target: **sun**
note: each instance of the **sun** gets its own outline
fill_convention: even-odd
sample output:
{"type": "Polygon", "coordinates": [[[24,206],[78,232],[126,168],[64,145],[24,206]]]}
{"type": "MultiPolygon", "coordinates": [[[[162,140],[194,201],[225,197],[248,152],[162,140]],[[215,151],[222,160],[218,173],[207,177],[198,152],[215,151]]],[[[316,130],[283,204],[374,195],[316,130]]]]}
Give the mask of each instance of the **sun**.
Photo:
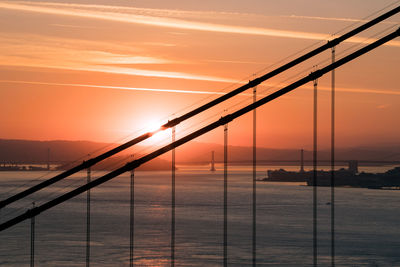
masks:
{"type": "Polygon", "coordinates": [[[156,133],[142,143],[145,145],[156,146],[165,145],[171,142],[172,139],[171,134],[171,130],[169,129],[161,129],[161,126],[166,123],[164,122],[165,123],[152,119],[150,119],[145,121],[144,126],[145,124],[144,131],[145,133],[157,132],[156,133]]]}
{"type": "Polygon", "coordinates": [[[145,122],[145,131],[148,132],[153,132],[159,130],[163,124],[164,123],[159,122],[155,120],[149,120],[145,122]]]}

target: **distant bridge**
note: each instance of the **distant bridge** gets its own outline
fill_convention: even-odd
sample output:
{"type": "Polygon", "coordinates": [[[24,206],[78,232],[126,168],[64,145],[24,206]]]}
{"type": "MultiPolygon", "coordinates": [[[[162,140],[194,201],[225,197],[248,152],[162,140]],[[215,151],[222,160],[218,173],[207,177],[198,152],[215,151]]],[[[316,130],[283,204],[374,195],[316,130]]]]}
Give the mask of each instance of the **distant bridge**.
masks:
{"type": "MultiPolygon", "coordinates": [[[[372,160],[357,160],[358,164],[362,166],[370,166],[395,165],[399,165],[400,161],[394,161],[372,160]]],[[[277,159],[275,160],[257,160],[257,164],[264,165],[289,165],[291,166],[299,164],[300,160],[281,160],[277,159]]],[[[230,165],[252,165],[253,161],[251,160],[240,160],[236,161],[231,159],[229,162],[230,165]]],[[[188,165],[192,164],[195,165],[197,164],[202,165],[209,164],[209,161],[193,161],[189,162],[182,162],[181,165],[188,165]]],[[[353,161],[353,159],[335,159],[335,163],[342,166],[347,165],[349,161],[353,161]]],[[[331,161],[330,159],[318,159],[319,163],[330,165],[331,161]]],[[[304,160],[304,164],[308,166],[313,166],[313,160],[304,160]]],[[[221,161],[215,160],[215,163],[222,164],[225,162],[221,161]]]]}

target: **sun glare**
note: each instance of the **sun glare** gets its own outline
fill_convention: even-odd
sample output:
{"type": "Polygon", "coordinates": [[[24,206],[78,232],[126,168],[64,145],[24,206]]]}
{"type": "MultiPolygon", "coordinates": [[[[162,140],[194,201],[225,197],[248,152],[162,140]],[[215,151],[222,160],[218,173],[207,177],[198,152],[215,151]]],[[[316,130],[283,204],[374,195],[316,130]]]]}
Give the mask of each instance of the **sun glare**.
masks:
{"type": "Polygon", "coordinates": [[[162,130],[161,127],[164,123],[154,120],[149,120],[145,122],[145,129],[144,127],[145,132],[156,132],[154,131],[160,130],[143,143],[146,145],[161,145],[171,141],[171,131],[169,130],[162,130]]]}
{"type": "Polygon", "coordinates": [[[150,120],[146,122],[145,131],[148,132],[153,132],[159,130],[163,124],[163,123],[158,122],[153,120],[150,120]]]}

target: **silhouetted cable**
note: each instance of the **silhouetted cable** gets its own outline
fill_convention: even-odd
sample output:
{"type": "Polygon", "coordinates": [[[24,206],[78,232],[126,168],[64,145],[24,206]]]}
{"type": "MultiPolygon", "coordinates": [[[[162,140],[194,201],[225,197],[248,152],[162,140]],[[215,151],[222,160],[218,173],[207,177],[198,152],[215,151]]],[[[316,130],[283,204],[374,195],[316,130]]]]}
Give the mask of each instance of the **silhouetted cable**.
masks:
{"type": "MultiPolygon", "coordinates": [[[[87,190],[87,208],[86,217],[87,221],[86,222],[86,267],[89,267],[90,265],[90,226],[91,228],[90,220],[91,216],[90,207],[90,190],[87,190]]],[[[89,167],[87,170],[87,183],[90,183],[91,179],[91,170],[89,167]]]]}
{"type": "Polygon", "coordinates": [[[319,47],[266,74],[259,77],[238,88],[195,109],[179,117],[169,121],[165,124],[155,131],[146,133],[98,156],[85,161],[81,164],[62,173],[8,198],[0,202],[0,208],[29,195],[71,175],[77,172],[88,168],[99,162],[128,148],[140,142],[145,140],[160,131],[177,125],[183,121],[188,119],[246,90],[260,84],[266,80],[277,75],[286,70],[328,49],[333,47],[347,39],[392,16],[396,14],[400,11],[400,5],[382,15],[346,33],[339,37],[334,39],[319,47]]]}
{"type": "Polygon", "coordinates": [[[181,138],[176,141],[165,146],[136,160],[134,160],[115,170],[109,173],[73,190],[50,201],[32,209],[0,225],[0,231],[8,228],[22,221],[38,214],[80,194],[88,190],[106,182],[121,174],[136,168],[145,163],[159,156],[204,134],[216,128],[226,124],[235,119],[267,103],[284,95],[305,84],[318,78],[336,68],[341,66],[399,36],[400,32],[400,29],[397,30],[372,43],[337,61],[321,69],[315,71],[293,83],[255,102],[232,113],[222,117],[218,120],[186,136],[181,138]]]}
{"type": "Polygon", "coordinates": [[[290,62],[268,73],[253,80],[249,81],[249,83],[238,88],[188,113],[180,117],[170,121],[163,126],[167,127],[171,127],[207,109],[228,99],[233,96],[238,94],[248,89],[258,85],[268,79],[298,64],[328,49],[333,47],[347,39],[365,30],[383,20],[399,12],[400,10],[400,6],[380,16],[341,36],[329,41],[325,44],[290,62]]]}
{"type": "MultiPolygon", "coordinates": [[[[69,183],[57,189],[54,189],[54,191],[44,193],[44,194],[39,197],[35,198],[31,197],[30,201],[35,201],[36,204],[41,203],[47,201],[57,194],[57,193],[61,193],[70,190],[80,183],[86,183],[86,175],[77,179],[75,177],[73,180],[69,181],[69,183]]],[[[21,205],[9,210],[5,215],[8,217],[9,215],[20,213],[18,212],[25,210],[26,212],[27,207],[30,208],[29,204],[25,203],[21,203],[21,205]]]]}
{"type": "MultiPolygon", "coordinates": [[[[172,174],[171,181],[171,267],[175,266],[175,168],[176,170],[175,161],[175,149],[176,148],[172,149],[172,157],[171,164],[172,162],[171,170],[172,174]]],[[[172,143],[175,142],[175,127],[172,127],[172,143]]]]}
{"type": "MultiPolygon", "coordinates": [[[[394,2],[386,6],[381,9],[374,12],[363,18],[358,22],[357,22],[345,27],[339,31],[332,35],[333,36],[364,21],[368,18],[379,13],[384,10],[396,4],[400,1],[394,1],[394,2]]],[[[304,51],[322,42],[323,41],[319,41],[315,43],[277,62],[271,65],[266,68],[264,68],[256,73],[260,73],[277,65],[294,56],[299,54],[304,51]]],[[[16,187],[6,192],[3,192],[1,195],[7,194],[15,191],[16,190],[34,182],[40,180],[46,176],[51,173],[50,171],[37,178],[33,179],[22,185],[16,187]]],[[[111,146],[111,144],[107,144],[109,145],[104,146],[89,153],[90,156],[106,148],[111,146]]],[[[125,137],[118,140],[114,141],[114,143],[119,143],[117,142],[125,140],[129,137],[133,135],[131,133],[125,137]]],[[[220,91],[221,92],[226,90],[238,84],[239,82],[228,86],[220,91]]],[[[362,44],[362,42],[354,46],[344,50],[337,55],[343,54],[343,52],[362,44]]],[[[79,162],[83,158],[87,156],[85,156],[72,162],[73,163],[79,162]]],[[[194,106],[196,104],[192,104],[181,111],[189,108],[194,106]]],[[[252,76],[247,76],[249,77],[241,80],[242,81],[247,80],[252,76]]],[[[202,101],[208,100],[211,96],[203,99],[202,101]]],[[[2,204],[0,200],[0,209],[2,204]]],[[[392,26],[396,28],[396,25],[392,26]]],[[[319,66],[322,63],[318,63],[319,66]]]]}
{"type": "MultiPolygon", "coordinates": [[[[331,266],[334,267],[335,265],[335,194],[335,170],[334,172],[335,166],[335,72],[334,68],[331,72],[331,179],[330,183],[331,187],[331,241],[331,266]]],[[[336,62],[335,61],[335,47],[332,47],[331,55],[332,57],[332,63],[336,62]]]]}
{"type": "Polygon", "coordinates": [[[154,134],[160,130],[157,131],[146,133],[124,144],[119,146],[96,157],[83,162],[83,163],[59,174],[54,177],[44,181],[15,195],[8,198],[0,202],[0,208],[40,190],[73,174],[82,170],[86,169],[103,160],[115,154],[120,152],[125,149],[129,148],[129,147],[146,139],[154,134]]]}
{"type": "MultiPolygon", "coordinates": [[[[41,180],[50,174],[54,172],[53,170],[47,170],[45,173],[40,176],[39,176],[28,181],[23,184],[16,186],[8,191],[1,193],[1,197],[6,194],[9,194],[19,189],[27,186],[33,183],[41,180]]],[[[87,159],[87,157],[105,149],[114,144],[108,144],[92,151],[91,152],[72,161],[68,161],[68,164],[72,165],[83,161],[81,160],[87,159]]]]}
{"type": "MultiPolygon", "coordinates": [[[[31,233],[30,256],[30,266],[33,267],[34,267],[35,249],[35,216],[34,216],[32,217],[31,218],[31,233]]],[[[33,201],[32,206],[33,209],[35,207],[35,203],[33,201]]]]}
{"type": "Polygon", "coordinates": [[[227,220],[228,212],[227,214],[228,188],[228,174],[227,176],[228,168],[228,126],[226,123],[224,126],[224,197],[223,201],[224,215],[224,219],[223,226],[224,224],[223,233],[223,261],[224,267],[228,267],[228,257],[227,253],[228,239],[227,235],[228,229],[227,220]]]}
{"type": "Polygon", "coordinates": [[[0,196],[2,197],[12,193],[19,189],[27,186],[34,182],[39,181],[43,178],[44,178],[52,172],[53,171],[47,171],[47,172],[38,177],[37,177],[26,182],[20,185],[16,186],[13,188],[7,191],[1,193],[0,196]]]}
{"type": "Polygon", "coordinates": [[[338,31],[334,33],[334,35],[338,34],[356,25],[361,22],[362,22],[375,15],[383,11],[384,10],[389,8],[400,3],[400,1],[396,0],[398,1],[395,1],[372,13],[362,18],[358,21],[349,25],[338,31]]]}
{"type": "Polygon", "coordinates": [[[317,102],[318,104],[317,97],[317,77],[313,82],[314,89],[313,94],[313,150],[313,182],[312,180],[313,188],[313,266],[316,267],[317,265],[317,247],[318,249],[317,242],[317,118],[317,114],[318,110],[317,109],[317,102]]]}
{"type": "MultiPolygon", "coordinates": [[[[394,30],[399,26],[397,25],[392,25],[388,27],[375,33],[370,36],[363,38],[363,40],[356,43],[346,48],[340,50],[340,52],[335,52],[336,57],[337,56],[344,56],[348,54],[347,52],[352,53],[350,52],[355,51],[359,48],[356,47],[360,47],[363,45],[368,44],[368,42],[370,42],[374,41],[374,38],[378,38],[378,39],[385,35],[394,30]]],[[[326,65],[331,63],[331,57],[328,57],[324,59],[315,64],[315,65],[322,66],[320,65],[326,66],[326,65]]]]}
{"type": "Polygon", "coordinates": [[[135,197],[134,192],[135,194],[134,187],[134,169],[131,170],[130,181],[130,267],[133,267],[134,259],[134,201],[135,197]]]}
{"type": "MultiPolygon", "coordinates": [[[[256,266],[256,166],[257,168],[256,155],[257,150],[256,141],[256,133],[257,119],[256,114],[257,116],[256,110],[258,109],[254,109],[253,112],[253,179],[252,183],[253,187],[252,196],[252,246],[252,262],[253,266],[256,266]]],[[[254,104],[257,100],[257,87],[254,87],[253,92],[253,102],[254,104]]]]}

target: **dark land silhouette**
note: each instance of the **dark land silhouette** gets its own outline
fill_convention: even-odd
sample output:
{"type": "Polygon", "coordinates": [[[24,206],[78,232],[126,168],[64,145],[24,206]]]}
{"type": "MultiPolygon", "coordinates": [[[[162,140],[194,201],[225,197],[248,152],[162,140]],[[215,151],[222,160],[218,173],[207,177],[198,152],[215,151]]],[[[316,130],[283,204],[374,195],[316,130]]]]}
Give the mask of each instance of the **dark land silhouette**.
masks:
{"type": "MultiPolygon", "coordinates": [[[[63,169],[69,168],[75,164],[86,160],[118,145],[119,144],[93,142],[89,141],[45,141],[0,139],[0,164],[47,164],[48,160],[53,166],[58,165],[63,169]]],[[[358,160],[360,165],[373,165],[400,164],[400,145],[396,144],[378,146],[345,148],[337,148],[336,155],[337,162],[345,164],[350,160],[358,160]]],[[[192,142],[184,145],[176,150],[177,164],[209,164],[211,159],[211,152],[215,150],[215,162],[223,162],[223,145],[217,144],[192,142]]],[[[276,165],[289,165],[298,164],[300,159],[300,148],[296,149],[276,149],[259,147],[257,150],[258,163],[276,165]]],[[[228,152],[230,164],[251,164],[252,156],[252,147],[238,146],[229,146],[228,152]]],[[[129,152],[123,152],[111,158],[97,164],[93,169],[102,169],[107,170],[119,167],[131,160],[130,153],[135,153],[135,157],[140,157],[142,154],[136,153],[134,149],[129,152]]],[[[139,168],[151,170],[168,170],[171,168],[170,157],[170,153],[166,153],[159,159],[155,159],[139,168]]],[[[330,150],[320,150],[318,156],[321,166],[325,161],[328,163],[330,159],[330,150]]],[[[304,155],[305,165],[310,165],[312,160],[312,150],[304,150],[304,155]]],[[[140,146],[136,146],[136,151],[141,151],[146,147],[140,146]]]]}
{"type": "MultiPolygon", "coordinates": [[[[14,165],[23,164],[39,164],[46,165],[48,162],[53,165],[57,165],[57,167],[51,169],[65,170],[73,167],[85,160],[96,156],[105,151],[117,146],[117,144],[93,142],[89,141],[44,141],[22,140],[14,140],[0,139],[0,166],[7,166],[11,167],[10,171],[17,170],[14,165]]],[[[110,170],[118,168],[122,166],[127,162],[133,159],[131,155],[127,153],[123,153],[100,162],[91,168],[95,170],[110,170]]],[[[171,164],[169,161],[161,159],[155,159],[137,168],[140,170],[170,170],[171,164]]],[[[41,170],[40,168],[34,169],[28,167],[24,170],[41,170]]]]}

